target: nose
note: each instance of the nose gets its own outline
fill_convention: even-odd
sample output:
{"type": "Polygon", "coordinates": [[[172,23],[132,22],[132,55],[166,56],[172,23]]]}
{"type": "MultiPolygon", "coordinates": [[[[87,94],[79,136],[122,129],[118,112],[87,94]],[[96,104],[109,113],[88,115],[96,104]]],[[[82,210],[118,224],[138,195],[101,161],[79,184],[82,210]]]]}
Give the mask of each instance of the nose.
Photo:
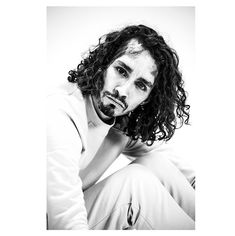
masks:
{"type": "Polygon", "coordinates": [[[127,80],[125,83],[120,84],[115,88],[118,92],[120,97],[127,98],[129,96],[130,88],[130,82],[129,84],[127,80]]]}

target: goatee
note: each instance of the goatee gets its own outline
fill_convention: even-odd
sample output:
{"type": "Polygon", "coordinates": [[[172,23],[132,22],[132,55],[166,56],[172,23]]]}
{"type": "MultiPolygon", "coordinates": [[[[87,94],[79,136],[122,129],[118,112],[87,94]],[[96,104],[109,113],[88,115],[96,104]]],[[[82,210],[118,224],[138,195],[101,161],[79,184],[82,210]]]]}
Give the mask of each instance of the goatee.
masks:
{"type": "Polygon", "coordinates": [[[101,112],[105,115],[111,118],[115,117],[114,116],[114,112],[115,106],[113,104],[105,105],[104,106],[103,102],[100,102],[98,106],[101,112]]]}

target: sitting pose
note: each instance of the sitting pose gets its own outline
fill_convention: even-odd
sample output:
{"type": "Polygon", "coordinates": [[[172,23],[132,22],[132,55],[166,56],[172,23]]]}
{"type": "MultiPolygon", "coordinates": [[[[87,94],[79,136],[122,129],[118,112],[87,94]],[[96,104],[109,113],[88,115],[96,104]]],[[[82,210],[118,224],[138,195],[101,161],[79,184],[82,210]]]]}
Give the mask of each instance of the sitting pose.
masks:
{"type": "Polygon", "coordinates": [[[189,122],[189,107],[186,103],[186,95],[181,74],[178,68],[178,57],[175,51],[168,46],[162,37],[155,30],[143,25],[132,25],[121,30],[112,32],[100,38],[97,46],[89,50],[88,54],[80,63],[75,70],[69,71],[68,82],[57,88],[48,96],[47,127],[47,151],[48,155],[47,174],[47,215],[48,229],[118,229],[195,229],[195,180],[194,171],[190,169],[178,158],[168,151],[166,141],[171,139],[176,129],[189,122]],[[120,157],[120,153],[131,159],[130,164],[102,180],[98,180],[113,162],[120,157]]]}

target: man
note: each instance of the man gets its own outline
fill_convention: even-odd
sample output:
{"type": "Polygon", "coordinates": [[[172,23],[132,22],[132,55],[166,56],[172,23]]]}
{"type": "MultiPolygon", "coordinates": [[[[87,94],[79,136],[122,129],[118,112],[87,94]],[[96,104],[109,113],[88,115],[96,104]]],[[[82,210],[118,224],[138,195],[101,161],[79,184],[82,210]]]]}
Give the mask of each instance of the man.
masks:
{"type": "Polygon", "coordinates": [[[177,126],[188,122],[189,116],[189,105],[186,105],[186,98],[181,75],[178,69],[178,56],[165,42],[162,36],[150,28],[143,25],[134,25],[108,34],[99,40],[98,46],[92,49],[76,69],[69,72],[68,83],[57,90],[48,97],[48,208],[48,229],[194,229],[195,212],[194,207],[194,172],[189,169],[179,160],[174,159],[165,147],[164,142],[172,137],[177,126]],[[96,183],[108,167],[119,157],[121,153],[129,157],[132,161],[129,165],[103,180],[96,183]]]}

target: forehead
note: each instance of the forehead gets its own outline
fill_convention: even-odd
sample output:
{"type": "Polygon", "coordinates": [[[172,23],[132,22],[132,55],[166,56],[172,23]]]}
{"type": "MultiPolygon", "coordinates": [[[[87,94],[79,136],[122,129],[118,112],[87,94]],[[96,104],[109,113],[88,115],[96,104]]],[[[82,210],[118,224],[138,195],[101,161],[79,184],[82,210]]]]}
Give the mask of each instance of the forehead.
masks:
{"type": "Polygon", "coordinates": [[[144,76],[148,78],[153,77],[155,77],[157,73],[157,67],[155,62],[148,50],[145,50],[141,44],[142,43],[139,43],[137,39],[132,39],[127,45],[127,47],[124,54],[115,60],[116,61],[120,60],[121,61],[128,65],[133,71],[133,73],[138,73],[140,77],[141,76],[143,77],[144,76]]]}
{"type": "Polygon", "coordinates": [[[125,51],[128,54],[138,54],[144,51],[144,49],[141,43],[136,39],[132,39],[128,42],[127,47],[125,51]]]}

